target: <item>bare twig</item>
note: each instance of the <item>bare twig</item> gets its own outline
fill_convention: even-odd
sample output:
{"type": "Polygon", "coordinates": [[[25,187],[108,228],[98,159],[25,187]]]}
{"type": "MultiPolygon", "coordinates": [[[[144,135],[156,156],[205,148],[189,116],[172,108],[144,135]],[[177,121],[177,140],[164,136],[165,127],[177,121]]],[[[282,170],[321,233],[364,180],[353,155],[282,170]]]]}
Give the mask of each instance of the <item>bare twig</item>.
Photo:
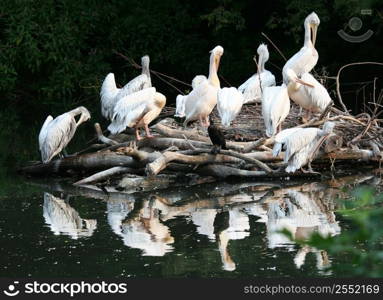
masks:
{"type": "Polygon", "coordinates": [[[348,67],[358,65],[369,65],[367,64],[379,65],[383,66],[383,63],[375,62],[354,62],[356,63],[352,63],[342,66],[339,70],[336,77],[336,87],[338,98],[339,101],[345,113],[349,114],[348,110],[343,101],[342,98],[340,90],[340,75],[342,71],[343,70],[348,67]]]}
{"type": "Polygon", "coordinates": [[[286,58],[281,51],[272,41],[266,34],[262,32],[261,34],[271,43],[278,52],[283,58],[286,62],[287,60],[286,58]]]}

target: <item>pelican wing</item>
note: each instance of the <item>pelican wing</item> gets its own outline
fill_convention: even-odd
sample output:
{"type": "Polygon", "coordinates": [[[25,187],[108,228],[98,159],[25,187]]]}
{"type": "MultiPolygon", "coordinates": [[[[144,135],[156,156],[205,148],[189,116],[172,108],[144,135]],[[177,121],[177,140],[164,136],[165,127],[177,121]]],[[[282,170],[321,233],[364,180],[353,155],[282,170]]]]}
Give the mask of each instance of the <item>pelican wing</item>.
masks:
{"type": "Polygon", "coordinates": [[[279,155],[279,154],[282,149],[282,147],[288,137],[289,136],[294,133],[300,130],[304,130],[302,128],[298,128],[294,127],[296,128],[291,128],[285,129],[278,133],[275,137],[275,141],[273,149],[273,153],[272,151],[274,157],[279,155]]]}
{"type": "Polygon", "coordinates": [[[317,141],[314,137],[314,139],[298,151],[288,159],[288,164],[285,170],[286,172],[290,173],[294,172],[307,164],[311,155],[314,150],[315,145],[316,146],[317,141]]]}
{"type": "Polygon", "coordinates": [[[56,155],[61,152],[63,148],[67,145],[72,138],[76,130],[76,123],[73,117],[69,113],[65,113],[55,118],[52,122],[48,123],[46,133],[44,140],[41,141],[40,148],[42,159],[44,163],[48,162],[56,155]]]}
{"type": "Polygon", "coordinates": [[[50,115],[49,115],[44,122],[44,123],[40,131],[39,136],[39,149],[41,150],[43,144],[46,138],[48,130],[49,123],[53,120],[53,117],[50,115]]]}
{"type": "Polygon", "coordinates": [[[176,107],[175,116],[180,118],[185,117],[185,103],[187,96],[181,95],[177,95],[176,100],[176,107]]]}
{"type": "Polygon", "coordinates": [[[275,76],[270,72],[266,70],[260,73],[262,75],[256,74],[251,77],[237,89],[243,94],[244,98],[244,103],[249,103],[253,102],[258,101],[261,99],[262,90],[263,90],[267,87],[274,86],[275,86],[275,76]],[[262,89],[260,87],[262,86],[262,89]]]}
{"type": "Polygon", "coordinates": [[[239,113],[242,107],[243,103],[243,96],[236,88],[233,87],[229,88],[223,88],[218,90],[217,106],[219,114],[221,118],[221,122],[223,126],[230,126],[230,124],[235,118],[239,113]]]}
{"type": "Polygon", "coordinates": [[[197,120],[201,114],[206,114],[206,115],[210,114],[216,103],[216,101],[209,101],[212,100],[217,100],[217,95],[218,89],[209,84],[207,80],[201,82],[187,97],[185,101],[185,113],[187,121],[197,120]]]}
{"type": "Polygon", "coordinates": [[[144,89],[151,87],[151,85],[149,77],[145,74],[141,74],[130,81],[119,91],[116,97],[117,99],[116,103],[117,102],[122,98],[126,96],[144,89]]]}
{"type": "Polygon", "coordinates": [[[288,80],[285,71],[290,68],[294,70],[298,77],[302,76],[303,74],[311,71],[317,63],[319,57],[317,52],[315,48],[304,46],[294,55],[287,61],[283,68],[282,72],[285,84],[288,80]]]}
{"type": "Polygon", "coordinates": [[[149,105],[153,102],[156,91],[154,87],[152,88],[148,88],[134,93],[126,96],[119,100],[114,108],[114,112],[111,125],[109,125],[108,130],[113,134],[119,133],[123,131],[127,127],[131,127],[135,125],[142,117],[148,105],[149,105]]]}
{"type": "Polygon", "coordinates": [[[116,86],[114,74],[113,73],[109,73],[103,82],[100,93],[101,99],[101,110],[102,114],[105,118],[110,119],[113,113],[113,109],[115,104],[116,103],[115,98],[119,90],[116,86]]]}
{"type": "Polygon", "coordinates": [[[331,97],[330,97],[328,92],[325,87],[321,84],[309,73],[304,73],[301,78],[304,81],[314,86],[315,87],[311,87],[303,85],[302,86],[306,94],[310,99],[312,104],[318,111],[319,112],[323,112],[327,106],[331,101],[331,97]]]}
{"type": "Polygon", "coordinates": [[[266,135],[270,137],[276,133],[277,128],[284,120],[287,116],[289,112],[290,108],[290,101],[288,95],[286,86],[283,84],[282,86],[270,87],[265,88],[263,95],[262,106],[262,112],[264,119],[266,130],[266,135]]]}
{"type": "Polygon", "coordinates": [[[284,161],[287,163],[292,156],[310,143],[316,138],[319,131],[319,129],[317,128],[304,128],[291,134],[285,138],[285,142],[286,148],[285,157],[284,161]]]}
{"type": "Polygon", "coordinates": [[[262,100],[262,115],[263,117],[267,135],[270,132],[272,132],[271,111],[271,104],[278,87],[267,87],[269,88],[265,88],[264,92],[263,92],[261,100],[262,100]]]}
{"type": "Polygon", "coordinates": [[[238,90],[243,94],[244,98],[244,103],[248,103],[257,99],[260,99],[261,95],[260,83],[259,76],[260,75],[256,74],[252,76],[240,86],[239,86],[238,90]]]}

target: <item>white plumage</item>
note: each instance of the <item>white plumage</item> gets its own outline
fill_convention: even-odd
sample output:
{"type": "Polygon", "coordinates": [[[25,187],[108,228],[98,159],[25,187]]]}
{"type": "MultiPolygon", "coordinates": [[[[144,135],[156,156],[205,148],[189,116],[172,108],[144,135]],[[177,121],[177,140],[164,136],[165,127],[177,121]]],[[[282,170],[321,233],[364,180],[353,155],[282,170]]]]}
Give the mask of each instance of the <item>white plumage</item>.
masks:
{"type": "Polygon", "coordinates": [[[128,127],[136,127],[136,135],[137,139],[140,139],[137,129],[144,126],[148,137],[151,137],[148,127],[149,123],[159,115],[166,102],[165,96],[160,93],[156,92],[156,88],[152,87],[134,93],[126,96],[119,100],[115,106],[111,124],[109,125],[108,129],[112,134],[116,134],[122,132],[128,127]]]}
{"type": "Polygon", "coordinates": [[[301,77],[301,79],[298,78],[296,74],[292,69],[288,69],[286,72],[289,81],[288,88],[288,92],[290,97],[294,102],[310,112],[319,113],[323,112],[330,103],[332,101],[325,87],[321,84],[309,73],[304,73],[301,77]]]}
{"type": "Polygon", "coordinates": [[[285,129],[280,132],[275,136],[274,145],[272,153],[274,157],[278,156],[280,154],[281,150],[286,138],[291,134],[301,129],[302,128],[298,128],[294,127],[295,128],[291,128],[285,129]]]}
{"type": "Polygon", "coordinates": [[[264,120],[266,131],[266,136],[270,137],[276,134],[278,127],[280,128],[282,123],[288,115],[290,108],[290,102],[288,94],[286,85],[282,83],[282,86],[268,87],[265,88],[262,95],[262,115],[264,120]]]}
{"type": "Polygon", "coordinates": [[[58,116],[54,120],[52,116],[48,116],[45,121],[40,131],[39,136],[39,147],[43,163],[48,163],[51,159],[62,151],[67,145],[73,137],[75,133],[78,126],[82,123],[90,119],[90,113],[86,108],[81,106],[77,108],[58,116]],[[80,119],[76,122],[75,117],[81,113],[80,119]]]}
{"type": "Polygon", "coordinates": [[[331,122],[326,122],[323,127],[323,129],[315,128],[301,128],[293,133],[285,137],[283,141],[283,146],[286,149],[285,154],[284,162],[288,164],[286,168],[286,172],[294,172],[308,163],[311,169],[310,163],[313,156],[325,137],[332,133],[335,124],[331,122]]]}
{"type": "Polygon", "coordinates": [[[79,237],[88,236],[92,235],[97,226],[97,221],[94,219],[83,219],[79,216],[78,212],[62,199],[45,192],[44,195],[43,214],[46,224],[50,225],[50,228],[55,235],[65,234],[71,236],[71,238],[76,239],[79,237]]]}
{"type": "Polygon", "coordinates": [[[319,57],[317,50],[315,49],[315,45],[317,29],[320,23],[320,20],[318,16],[314,11],[311,14],[307,16],[304,22],[305,34],[304,42],[304,46],[293,56],[287,61],[283,68],[282,72],[284,81],[287,85],[288,79],[286,75],[286,69],[293,69],[294,71],[299,77],[306,73],[310,72],[313,69],[317,62],[319,57]]]}
{"type": "Polygon", "coordinates": [[[186,118],[184,122],[184,127],[191,121],[200,120],[201,124],[205,126],[209,126],[209,122],[208,117],[213,109],[217,102],[217,94],[220,87],[219,79],[217,73],[219,66],[220,59],[223,54],[224,49],[220,46],[216,46],[211,52],[210,61],[209,71],[209,75],[208,79],[201,82],[187,97],[185,104],[185,112],[186,118]]]}
{"type": "MultiPolygon", "coordinates": [[[[176,107],[175,116],[178,117],[182,118],[185,117],[185,106],[186,100],[188,95],[177,95],[176,100],[176,107]]],[[[192,89],[195,89],[198,85],[204,81],[208,81],[207,80],[206,76],[202,75],[196,75],[192,81],[192,89]]]]}
{"type": "MultiPolygon", "coordinates": [[[[252,76],[237,89],[243,94],[244,98],[244,103],[260,102],[261,98],[262,90],[270,86],[275,86],[275,77],[270,71],[266,70],[264,66],[269,58],[269,53],[266,44],[262,44],[258,47],[257,52],[259,56],[258,63],[259,69],[257,73],[252,76]]],[[[254,56],[254,60],[256,59],[254,56]]]]}
{"type": "Polygon", "coordinates": [[[218,101],[217,106],[218,110],[221,120],[222,126],[230,126],[230,123],[234,120],[241,110],[243,103],[243,96],[234,86],[229,88],[225,88],[219,89],[218,94],[218,101]]]}
{"type": "Polygon", "coordinates": [[[100,93],[101,99],[101,110],[102,114],[106,119],[111,120],[114,112],[114,107],[119,100],[124,97],[128,95],[143,89],[151,87],[151,80],[149,66],[150,61],[149,56],[145,56],[141,58],[142,68],[142,74],[136,77],[129,82],[121,89],[116,87],[115,77],[113,73],[109,73],[106,77],[102,85],[100,93]]]}

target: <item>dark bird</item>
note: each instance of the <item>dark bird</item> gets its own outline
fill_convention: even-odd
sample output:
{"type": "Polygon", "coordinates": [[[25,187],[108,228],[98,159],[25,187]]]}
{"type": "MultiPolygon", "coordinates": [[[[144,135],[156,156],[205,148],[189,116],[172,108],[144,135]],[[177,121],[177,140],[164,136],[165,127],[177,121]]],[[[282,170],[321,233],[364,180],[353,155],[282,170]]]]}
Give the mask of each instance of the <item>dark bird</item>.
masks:
{"type": "Polygon", "coordinates": [[[214,123],[212,119],[210,117],[210,125],[208,128],[208,133],[211,141],[213,145],[213,147],[211,151],[212,154],[216,154],[220,152],[221,148],[222,149],[226,150],[226,143],[224,135],[220,129],[214,125],[214,123]]]}

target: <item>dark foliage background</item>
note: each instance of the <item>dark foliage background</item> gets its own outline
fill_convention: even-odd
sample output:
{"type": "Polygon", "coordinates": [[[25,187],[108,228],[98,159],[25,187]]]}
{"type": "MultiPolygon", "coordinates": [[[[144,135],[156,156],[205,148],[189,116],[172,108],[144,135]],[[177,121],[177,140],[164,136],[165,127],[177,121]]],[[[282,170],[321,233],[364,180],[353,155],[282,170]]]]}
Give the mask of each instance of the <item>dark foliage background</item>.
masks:
{"type": "MultiPolygon", "coordinates": [[[[94,120],[100,121],[99,88],[107,72],[114,72],[119,86],[140,73],[113,51],[119,52],[138,61],[145,53],[150,55],[152,68],[188,82],[197,74],[208,73],[208,51],[219,43],[225,50],[220,69],[223,84],[237,86],[255,72],[256,67],[252,59],[260,42],[268,43],[271,58],[267,66],[280,81],[284,60],[260,33],[265,32],[282,51],[287,58],[299,50],[303,42],[303,19],[314,10],[321,19],[316,46],[321,57],[315,69],[317,73],[334,76],[341,65],[357,61],[381,61],[382,29],[382,14],[381,1],[334,0],[312,1],[299,0],[255,1],[214,0],[208,1],[196,0],[192,1],[172,0],[153,1],[149,0],[79,0],[75,1],[55,0],[6,0],[0,2],[0,88],[2,96],[0,118],[0,144],[16,149],[27,136],[36,140],[39,129],[47,114],[56,115],[81,104],[86,106],[91,112],[94,120]],[[364,26],[355,35],[370,29],[374,31],[373,37],[361,44],[355,44],[344,41],[336,34],[340,28],[350,33],[347,24],[351,16],[361,17],[364,26]],[[372,15],[360,15],[360,9],[372,9],[372,15]]],[[[358,67],[349,71],[344,76],[344,92],[349,105],[354,108],[355,101],[360,101],[360,82],[371,82],[377,75],[377,67],[358,67]]],[[[168,97],[168,104],[173,103],[177,92],[153,77],[153,84],[168,97]]],[[[334,90],[334,80],[329,80],[326,84],[330,90],[334,90]]],[[[30,147],[24,147],[26,157],[30,152],[30,147]]],[[[6,153],[8,162],[13,154],[6,153]]]]}

